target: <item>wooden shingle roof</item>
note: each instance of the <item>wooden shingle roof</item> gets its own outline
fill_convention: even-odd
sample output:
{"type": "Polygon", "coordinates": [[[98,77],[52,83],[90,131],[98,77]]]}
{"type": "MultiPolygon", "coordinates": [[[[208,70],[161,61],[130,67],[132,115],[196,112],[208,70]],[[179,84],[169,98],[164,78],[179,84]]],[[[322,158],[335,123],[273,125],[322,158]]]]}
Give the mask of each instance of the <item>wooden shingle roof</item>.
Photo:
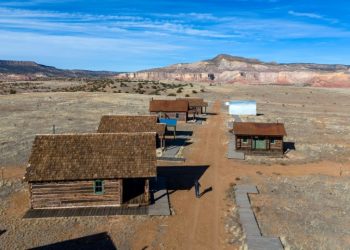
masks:
{"type": "Polygon", "coordinates": [[[283,123],[265,123],[243,122],[235,122],[233,125],[233,130],[234,134],[238,135],[259,136],[259,135],[264,136],[286,136],[287,134],[283,123]]]}
{"type": "Polygon", "coordinates": [[[189,106],[192,107],[207,107],[208,105],[209,104],[202,99],[204,98],[177,98],[177,100],[187,100],[189,102],[189,106]]]}
{"type": "Polygon", "coordinates": [[[156,176],[156,142],[155,133],[110,133],[106,134],[102,133],[97,133],[93,134],[79,134],[45,135],[37,135],[34,141],[30,158],[25,177],[28,182],[39,181],[83,180],[96,179],[125,178],[150,177],[156,176]]]}
{"type": "Polygon", "coordinates": [[[102,117],[98,129],[98,133],[121,133],[144,132],[156,132],[162,138],[165,134],[166,124],[157,124],[157,116],[151,115],[106,115],[102,117]]]}
{"type": "Polygon", "coordinates": [[[186,100],[152,100],[150,101],[149,110],[151,112],[188,112],[189,108],[189,102],[186,100]]]}

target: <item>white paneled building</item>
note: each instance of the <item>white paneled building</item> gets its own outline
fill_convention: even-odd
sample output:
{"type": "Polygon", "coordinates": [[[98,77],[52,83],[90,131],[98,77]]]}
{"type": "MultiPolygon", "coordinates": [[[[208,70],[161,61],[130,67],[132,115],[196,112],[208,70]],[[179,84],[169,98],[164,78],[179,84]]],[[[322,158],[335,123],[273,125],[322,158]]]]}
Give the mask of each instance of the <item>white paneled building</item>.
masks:
{"type": "Polygon", "coordinates": [[[237,100],[233,101],[230,101],[225,103],[228,108],[229,114],[232,115],[257,115],[257,108],[256,101],[250,100],[237,100]]]}

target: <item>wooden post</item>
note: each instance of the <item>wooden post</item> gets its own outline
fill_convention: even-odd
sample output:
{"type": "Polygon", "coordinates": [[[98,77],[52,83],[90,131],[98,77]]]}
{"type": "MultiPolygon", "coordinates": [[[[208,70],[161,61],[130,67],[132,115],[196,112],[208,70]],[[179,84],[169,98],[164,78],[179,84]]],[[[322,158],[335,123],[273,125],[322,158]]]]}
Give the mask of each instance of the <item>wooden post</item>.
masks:
{"type": "Polygon", "coordinates": [[[123,204],[123,179],[120,179],[119,182],[119,189],[120,195],[119,193],[120,197],[120,204],[123,204]]]}
{"type": "Polygon", "coordinates": [[[146,179],[145,182],[145,186],[144,193],[145,191],[144,195],[145,197],[145,201],[148,205],[150,201],[149,186],[149,179],[146,179]]]}
{"type": "Polygon", "coordinates": [[[53,131],[53,134],[55,134],[55,124],[53,124],[53,129],[52,127],[53,131]]]}
{"type": "Polygon", "coordinates": [[[4,180],[4,167],[2,167],[1,170],[1,180],[5,181],[4,180]]]}

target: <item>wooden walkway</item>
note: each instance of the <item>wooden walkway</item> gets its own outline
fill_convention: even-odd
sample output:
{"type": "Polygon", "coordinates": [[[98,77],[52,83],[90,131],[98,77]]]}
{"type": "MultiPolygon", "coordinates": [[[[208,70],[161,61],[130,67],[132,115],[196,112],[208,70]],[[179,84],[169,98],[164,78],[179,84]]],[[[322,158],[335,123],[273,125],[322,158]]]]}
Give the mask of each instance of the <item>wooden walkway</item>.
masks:
{"type": "Polygon", "coordinates": [[[245,234],[246,238],[246,242],[249,250],[283,250],[284,248],[279,238],[277,237],[266,237],[262,235],[257,221],[253,212],[248,194],[258,194],[258,190],[255,186],[247,185],[237,185],[235,189],[235,197],[241,224],[245,234]]]}
{"type": "Polygon", "coordinates": [[[232,133],[229,132],[229,140],[227,156],[228,159],[234,159],[245,160],[245,153],[243,152],[239,152],[236,150],[235,137],[232,133]]]}
{"type": "Polygon", "coordinates": [[[166,179],[163,177],[159,177],[158,176],[157,181],[153,181],[150,183],[153,190],[152,195],[153,193],[153,197],[154,203],[153,201],[151,205],[149,205],[149,212],[148,214],[152,216],[170,216],[171,214],[169,202],[168,191],[166,187],[166,179]]]}
{"type": "Polygon", "coordinates": [[[31,209],[27,211],[23,218],[35,218],[56,217],[69,217],[92,216],[103,216],[126,215],[148,215],[148,206],[141,206],[139,207],[95,207],[73,208],[69,208],[47,209],[31,209]]]}

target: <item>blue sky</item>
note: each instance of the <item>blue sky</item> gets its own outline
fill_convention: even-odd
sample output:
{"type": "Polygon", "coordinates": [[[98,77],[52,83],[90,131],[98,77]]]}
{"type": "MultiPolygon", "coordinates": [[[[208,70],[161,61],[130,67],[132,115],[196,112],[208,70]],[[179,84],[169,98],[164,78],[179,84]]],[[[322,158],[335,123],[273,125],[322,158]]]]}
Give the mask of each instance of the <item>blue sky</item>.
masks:
{"type": "Polygon", "coordinates": [[[288,62],[306,62],[350,64],[350,1],[340,0],[327,1],[323,0],[189,0],[162,0],[158,1],[144,0],[12,0],[0,0],[0,59],[19,60],[29,60],[61,68],[124,71],[131,71],[163,66],[181,62],[192,62],[210,58],[222,53],[260,59],[265,61],[288,62]]]}

